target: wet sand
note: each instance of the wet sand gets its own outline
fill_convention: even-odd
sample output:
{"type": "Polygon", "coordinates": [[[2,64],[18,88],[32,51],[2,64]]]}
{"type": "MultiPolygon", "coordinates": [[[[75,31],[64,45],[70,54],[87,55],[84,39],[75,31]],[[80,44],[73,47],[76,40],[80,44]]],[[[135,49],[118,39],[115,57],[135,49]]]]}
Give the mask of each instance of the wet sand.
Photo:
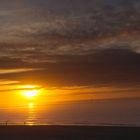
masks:
{"type": "Polygon", "coordinates": [[[0,140],[140,140],[140,127],[125,127],[99,126],[0,126],[0,140]]]}

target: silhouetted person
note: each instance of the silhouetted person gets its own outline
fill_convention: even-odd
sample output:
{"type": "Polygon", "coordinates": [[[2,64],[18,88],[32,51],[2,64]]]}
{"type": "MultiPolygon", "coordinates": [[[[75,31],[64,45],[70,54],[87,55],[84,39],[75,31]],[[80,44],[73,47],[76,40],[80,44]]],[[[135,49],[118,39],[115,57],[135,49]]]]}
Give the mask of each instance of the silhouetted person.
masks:
{"type": "Polygon", "coordinates": [[[6,127],[8,125],[8,121],[6,121],[6,127]]]}

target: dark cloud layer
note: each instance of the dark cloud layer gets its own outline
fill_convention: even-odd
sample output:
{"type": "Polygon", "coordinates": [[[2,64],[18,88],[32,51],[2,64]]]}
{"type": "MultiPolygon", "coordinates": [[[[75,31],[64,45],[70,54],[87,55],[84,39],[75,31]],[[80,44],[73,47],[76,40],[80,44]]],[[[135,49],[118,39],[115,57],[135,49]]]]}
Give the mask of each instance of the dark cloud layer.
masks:
{"type": "MultiPolygon", "coordinates": [[[[24,0],[24,1],[7,2],[3,2],[2,7],[11,6],[15,4],[17,7],[17,9],[11,9],[10,12],[6,10],[4,11],[1,9],[3,16],[7,17],[7,21],[14,23],[17,27],[24,26],[24,30],[20,29],[24,32],[34,34],[39,34],[39,33],[44,35],[45,33],[49,35],[51,34],[53,35],[57,34],[70,36],[70,34],[81,35],[89,34],[93,34],[97,35],[97,33],[101,34],[105,32],[113,32],[112,34],[117,31],[122,30],[123,28],[127,29],[130,28],[134,29],[135,28],[139,28],[138,23],[139,25],[139,8],[140,4],[139,1],[123,0],[117,1],[119,0],[89,0],[88,2],[85,0],[76,0],[78,1],[70,0],[63,0],[59,1],[55,0],[41,0],[28,1],[24,0]],[[66,11],[69,11],[69,14],[66,14],[66,11]],[[12,20],[10,16],[14,18],[12,20]],[[22,21],[23,23],[19,22],[22,21]],[[21,8],[21,10],[18,9],[21,8]]],[[[16,29],[18,28],[13,28],[16,29]]]]}
{"type": "Polygon", "coordinates": [[[14,73],[2,74],[0,76],[1,79],[17,80],[38,82],[45,85],[56,86],[76,86],[74,85],[82,86],[126,86],[137,87],[140,83],[140,77],[139,73],[140,69],[140,26],[139,28],[140,20],[140,0],[75,0],[29,0],[15,0],[11,1],[7,0],[2,0],[0,4],[0,69],[9,68],[7,69],[28,68],[35,68],[35,71],[30,71],[14,73]]]}
{"type": "Polygon", "coordinates": [[[124,49],[107,49],[105,50],[101,50],[91,54],[81,55],[46,55],[46,59],[54,61],[52,62],[45,62],[23,63],[22,61],[18,60],[19,61],[12,59],[7,61],[7,66],[6,65],[2,65],[3,62],[4,64],[6,59],[2,60],[1,61],[1,68],[5,68],[12,64],[16,67],[15,68],[19,67],[19,65],[22,67],[28,67],[41,68],[40,70],[11,74],[4,74],[0,75],[0,77],[5,79],[6,78],[13,80],[17,80],[26,81],[27,78],[30,82],[37,82],[43,84],[47,86],[114,86],[118,87],[123,86],[127,86],[138,87],[140,83],[139,77],[140,77],[139,73],[140,69],[140,55],[130,50],[124,49]]]}

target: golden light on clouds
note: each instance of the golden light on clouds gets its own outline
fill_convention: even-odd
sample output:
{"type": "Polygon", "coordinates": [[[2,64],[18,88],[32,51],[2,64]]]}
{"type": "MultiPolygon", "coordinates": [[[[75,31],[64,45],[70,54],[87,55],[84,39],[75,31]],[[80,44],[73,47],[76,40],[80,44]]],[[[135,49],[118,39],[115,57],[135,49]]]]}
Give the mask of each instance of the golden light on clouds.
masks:
{"type": "Polygon", "coordinates": [[[0,74],[5,74],[14,73],[18,73],[23,72],[32,71],[34,69],[28,68],[19,68],[21,69],[18,68],[16,69],[0,69],[0,74]]]}

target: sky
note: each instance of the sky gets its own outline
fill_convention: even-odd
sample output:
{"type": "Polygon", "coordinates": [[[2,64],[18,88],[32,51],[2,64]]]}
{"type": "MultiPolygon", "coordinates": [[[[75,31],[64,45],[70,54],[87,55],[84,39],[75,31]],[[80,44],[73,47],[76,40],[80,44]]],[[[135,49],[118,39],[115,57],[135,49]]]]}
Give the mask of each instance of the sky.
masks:
{"type": "Polygon", "coordinates": [[[83,101],[100,99],[101,100],[125,100],[129,99],[136,100],[140,99],[140,16],[140,0],[67,0],[0,0],[0,94],[5,100],[15,102],[15,92],[26,89],[25,85],[36,85],[44,91],[40,101],[46,102],[53,101],[53,102],[60,101],[83,101]]]}

